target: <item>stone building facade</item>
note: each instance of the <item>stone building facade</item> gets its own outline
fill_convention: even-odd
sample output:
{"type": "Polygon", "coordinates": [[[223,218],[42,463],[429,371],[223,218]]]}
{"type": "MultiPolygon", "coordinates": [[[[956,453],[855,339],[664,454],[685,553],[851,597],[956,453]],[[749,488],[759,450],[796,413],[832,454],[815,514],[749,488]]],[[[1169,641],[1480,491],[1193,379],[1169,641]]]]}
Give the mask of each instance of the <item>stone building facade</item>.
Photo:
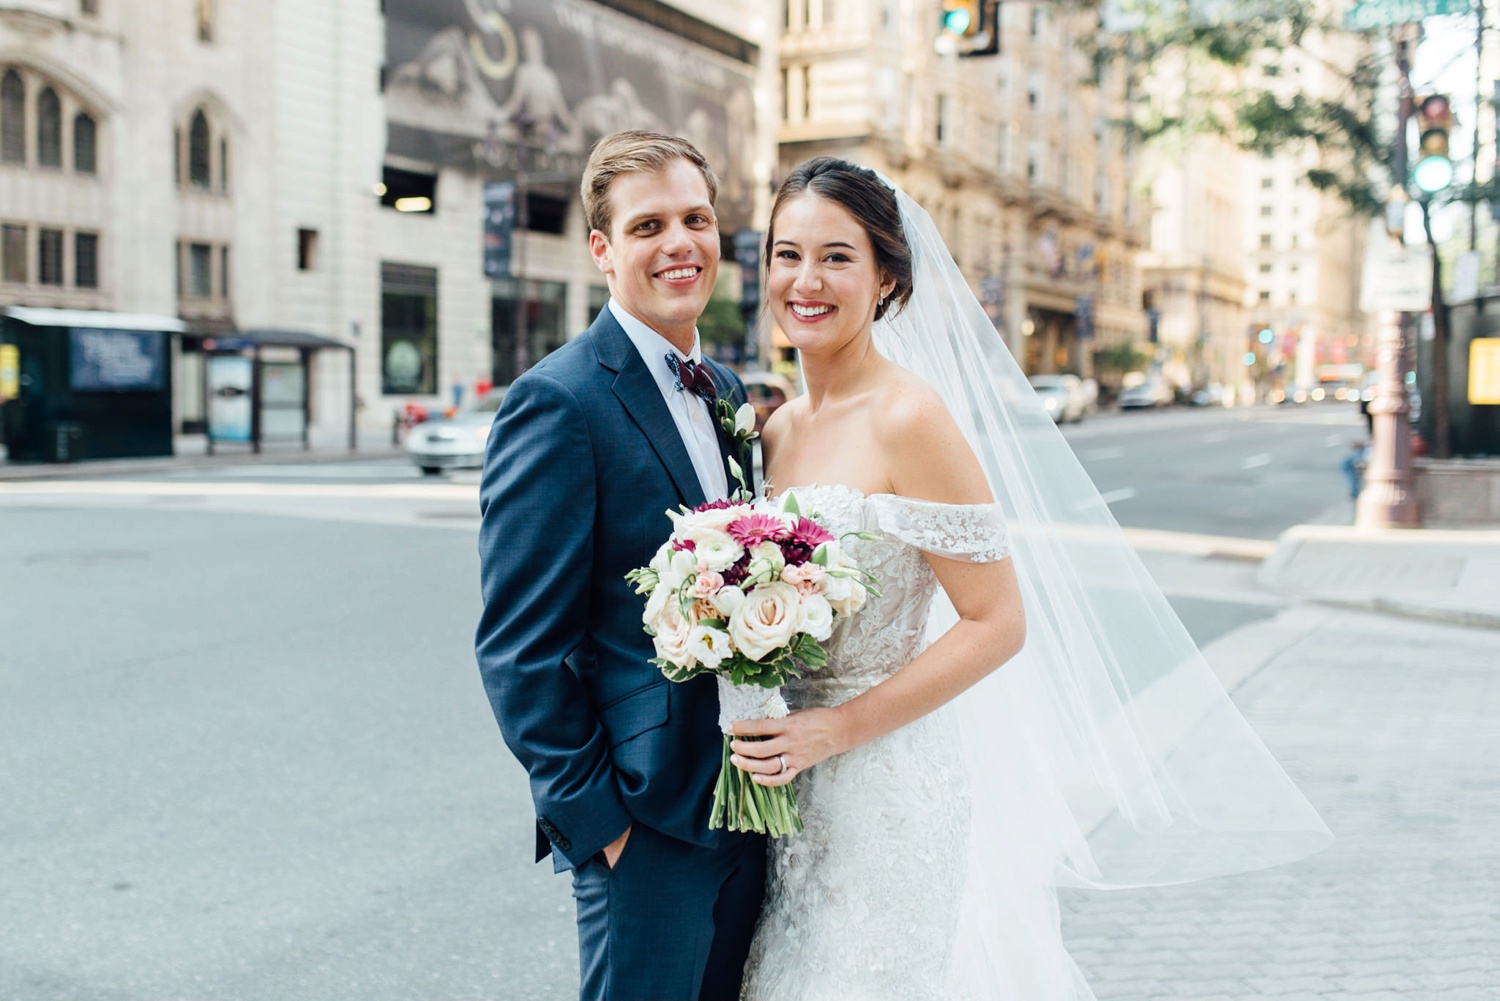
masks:
{"type": "MultiPolygon", "coordinates": [[[[751,0],[603,0],[17,0],[0,10],[0,303],[179,316],[191,333],[172,339],[178,430],[196,430],[204,420],[202,345],[246,331],[300,331],[356,348],[357,423],[369,433],[387,430],[405,403],[444,406],[455,390],[510,377],[516,318],[527,324],[532,360],[586,326],[603,301],[603,281],[590,259],[577,194],[578,170],[592,136],[612,128],[653,125],[718,143],[714,155],[739,167],[725,189],[736,201],[733,225],[752,228],[765,214],[774,160],[772,122],[777,24],[751,0]],[[514,208],[518,165],[524,172],[530,228],[507,233],[514,252],[505,269],[486,275],[486,212],[507,182],[514,208]],[[735,83],[733,108],[711,89],[663,110],[631,96],[673,84],[687,66],[735,83]],[[518,134],[513,123],[540,115],[549,77],[572,132],[518,134]],[[541,44],[573,45],[566,64],[551,66],[541,44]]],[[[314,357],[310,374],[313,430],[332,433],[345,427],[351,405],[347,362],[335,352],[314,357]]],[[[720,274],[728,294],[738,294],[737,270],[730,262],[720,274]]]]}
{"type": "Polygon", "coordinates": [[[998,4],[1000,41],[996,54],[963,59],[939,45],[942,4],[936,0],[787,0],[781,40],[780,174],[811,155],[834,154],[874,167],[900,185],[933,215],[957,262],[1027,372],[1069,371],[1090,377],[1099,347],[1146,336],[1136,255],[1144,241],[1141,206],[1130,191],[1133,154],[1119,128],[1124,77],[1087,82],[1092,69],[1078,41],[1098,26],[1097,15],[1040,4],[998,4]]]}

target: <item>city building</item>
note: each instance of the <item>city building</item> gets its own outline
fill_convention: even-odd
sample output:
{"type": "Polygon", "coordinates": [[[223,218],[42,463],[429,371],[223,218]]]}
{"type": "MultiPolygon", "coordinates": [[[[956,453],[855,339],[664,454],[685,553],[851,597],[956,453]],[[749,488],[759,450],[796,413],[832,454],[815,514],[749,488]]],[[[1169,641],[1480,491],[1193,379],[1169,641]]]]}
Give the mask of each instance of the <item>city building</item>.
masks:
{"type": "Polygon", "coordinates": [[[304,0],[298,3],[190,0],[18,0],[0,10],[0,304],[175,317],[187,330],[171,338],[176,429],[200,432],[219,403],[244,393],[215,383],[213,358],[255,347],[264,362],[289,366],[266,386],[284,394],[303,394],[313,432],[334,432],[354,418],[367,433],[387,429],[408,404],[439,408],[487,383],[500,384],[587,325],[608,294],[591,260],[576,188],[592,139],[620,127],[658,127],[695,139],[719,168],[726,261],[719,278],[726,298],[740,297],[732,234],[764,220],[773,171],[777,23],[752,0],[383,0],[304,0]]]}
{"type": "Polygon", "coordinates": [[[1141,211],[1130,190],[1132,152],[1116,123],[1123,118],[1124,74],[1088,82],[1093,69],[1079,42],[1098,27],[1098,14],[1038,4],[983,4],[986,20],[999,11],[996,53],[966,59],[942,39],[940,0],[877,0],[864,4],[828,0],[786,0],[781,41],[780,176],[811,155],[833,154],[878,169],[930,211],[954,256],[1009,345],[1028,372],[1068,371],[1091,377],[1100,346],[1145,339],[1145,318],[1135,257],[1144,240],[1141,211]]]}

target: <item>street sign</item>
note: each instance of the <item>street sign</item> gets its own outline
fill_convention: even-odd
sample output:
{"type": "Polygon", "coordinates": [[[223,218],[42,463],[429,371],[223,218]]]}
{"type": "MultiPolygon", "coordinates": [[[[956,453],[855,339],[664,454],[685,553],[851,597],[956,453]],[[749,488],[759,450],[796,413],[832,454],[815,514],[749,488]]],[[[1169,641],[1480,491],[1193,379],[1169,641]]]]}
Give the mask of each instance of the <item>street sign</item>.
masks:
{"type": "Polygon", "coordinates": [[[1424,245],[1404,246],[1378,243],[1369,247],[1364,264],[1361,297],[1361,310],[1372,313],[1387,310],[1402,312],[1424,312],[1432,306],[1432,268],[1430,250],[1424,245]]]}
{"type": "Polygon", "coordinates": [[[1353,31],[1363,31],[1417,22],[1432,16],[1470,14],[1474,9],[1474,0],[1365,0],[1359,2],[1345,15],[1344,28],[1353,31]]]}

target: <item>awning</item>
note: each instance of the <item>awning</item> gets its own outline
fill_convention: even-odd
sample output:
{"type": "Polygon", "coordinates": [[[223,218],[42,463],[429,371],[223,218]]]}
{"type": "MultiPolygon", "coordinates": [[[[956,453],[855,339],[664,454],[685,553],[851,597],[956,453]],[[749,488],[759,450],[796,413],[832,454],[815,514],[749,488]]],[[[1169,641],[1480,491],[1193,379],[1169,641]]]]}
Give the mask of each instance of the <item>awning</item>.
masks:
{"type": "Polygon", "coordinates": [[[255,330],[231,330],[222,332],[186,331],[186,337],[214,341],[214,348],[221,350],[240,350],[256,347],[287,347],[314,350],[328,348],[351,350],[354,345],[305,331],[259,329],[255,330]]]}
{"type": "Polygon", "coordinates": [[[172,333],[184,333],[187,328],[181,319],[164,315],[14,306],[5,309],[4,315],[34,326],[149,331],[172,333]]]}

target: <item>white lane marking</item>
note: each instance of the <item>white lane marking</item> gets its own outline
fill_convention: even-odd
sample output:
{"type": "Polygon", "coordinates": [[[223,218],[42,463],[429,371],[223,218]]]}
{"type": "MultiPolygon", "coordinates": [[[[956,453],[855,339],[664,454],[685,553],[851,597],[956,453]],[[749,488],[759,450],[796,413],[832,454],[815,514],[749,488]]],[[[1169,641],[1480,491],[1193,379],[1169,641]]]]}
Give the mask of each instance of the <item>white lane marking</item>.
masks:
{"type": "Polygon", "coordinates": [[[1247,470],[1261,466],[1267,465],[1272,461],[1272,457],[1268,454],[1262,453],[1243,459],[1241,463],[1242,468],[1247,470]]]}
{"type": "Polygon", "coordinates": [[[1098,461],[1122,458],[1125,454],[1125,450],[1120,447],[1109,447],[1079,453],[1079,458],[1085,461],[1098,461]]]}
{"type": "Polygon", "coordinates": [[[1137,490],[1134,488],[1127,487],[1100,494],[1106,504],[1112,504],[1132,499],[1137,496],[1137,490]]]}
{"type": "Polygon", "coordinates": [[[1220,431],[1218,432],[1211,432],[1203,436],[1202,441],[1205,443],[1215,443],[1224,441],[1229,438],[1229,433],[1220,431]]]}

